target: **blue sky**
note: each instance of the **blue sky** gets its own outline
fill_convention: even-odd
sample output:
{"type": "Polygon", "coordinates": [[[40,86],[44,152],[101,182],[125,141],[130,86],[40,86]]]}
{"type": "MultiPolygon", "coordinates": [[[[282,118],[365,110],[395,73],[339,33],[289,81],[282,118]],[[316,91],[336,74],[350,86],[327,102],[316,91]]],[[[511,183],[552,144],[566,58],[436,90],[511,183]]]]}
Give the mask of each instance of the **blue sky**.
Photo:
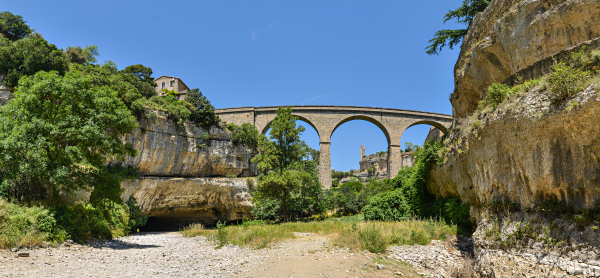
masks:
{"type": "MultiPolygon", "coordinates": [[[[178,76],[191,88],[199,88],[217,108],[248,106],[315,105],[348,105],[396,108],[452,114],[448,98],[453,88],[453,69],[459,50],[444,49],[438,57],[425,54],[425,48],[436,30],[462,27],[450,22],[443,24],[442,19],[446,12],[459,6],[463,0],[406,1],[144,1],[64,1],[0,0],[0,9],[23,16],[29,25],[59,47],[97,45],[100,52],[99,61],[113,60],[120,69],[132,64],[141,64],[153,68],[155,77],[170,75],[178,76]]],[[[367,154],[387,149],[385,136],[375,125],[362,121],[351,121],[341,126],[332,136],[332,168],[345,171],[358,168],[360,145],[365,145],[367,154]]],[[[401,143],[410,142],[421,145],[430,127],[423,125],[410,128],[403,135],[401,143]]],[[[318,148],[318,137],[309,125],[303,124],[307,129],[303,138],[314,148],[318,148]]]]}

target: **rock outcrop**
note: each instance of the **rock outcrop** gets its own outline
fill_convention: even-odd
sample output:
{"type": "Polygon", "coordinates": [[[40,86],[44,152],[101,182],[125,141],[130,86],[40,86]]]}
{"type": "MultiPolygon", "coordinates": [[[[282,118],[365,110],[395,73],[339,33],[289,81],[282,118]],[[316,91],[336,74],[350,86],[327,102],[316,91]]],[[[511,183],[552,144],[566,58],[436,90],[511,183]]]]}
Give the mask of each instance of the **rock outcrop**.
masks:
{"type": "Polygon", "coordinates": [[[121,184],[124,189],[123,198],[127,199],[131,196],[135,197],[144,215],[149,215],[151,227],[146,228],[158,230],[176,229],[192,223],[198,222],[208,225],[213,225],[218,221],[233,221],[251,218],[250,212],[252,208],[250,190],[255,180],[251,178],[179,178],[157,177],[146,177],[134,180],[125,181],[121,184]]]}
{"type": "Polygon", "coordinates": [[[478,272],[483,277],[600,277],[599,218],[585,216],[597,213],[600,196],[600,96],[600,81],[598,77],[584,90],[561,104],[551,103],[551,92],[546,85],[531,86],[527,92],[514,95],[494,109],[478,110],[478,104],[492,83],[514,84],[519,78],[537,78],[550,72],[550,65],[584,46],[594,49],[600,48],[600,0],[492,0],[487,9],[476,16],[469,29],[455,67],[455,90],[451,97],[456,125],[447,145],[443,165],[433,167],[427,190],[440,197],[460,196],[462,200],[471,203],[471,214],[479,225],[473,237],[478,272]],[[514,206],[522,209],[507,213],[494,220],[493,206],[514,206]],[[571,209],[571,215],[547,214],[544,207],[558,205],[571,209]],[[583,213],[572,214],[578,210],[583,213]]]}
{"type": "Polygon", "coordinates": [[[125,141],[133,144],[138,151],[138,156],[126,158],[125,164],[138,167],[144,176],[193,177],[223,176],[227,175],[244,176],[254,176],[257,172],[255,165],[251,164],[250,159],[255,155],[254,151],[242,145],[236,145],[231,142],[231,134],[217,127],[205,128],[187,122],[183,127],[178,125],[160,113],[154,121],[144,117],[139,120],[139,127],[131,133],[126,135],[125,141]]]}
{"type": "Polygon", "coordinates": [[[525,207],[532,207],[535,203],[555,198],[579,208],[591,207],[600,197],[600,128],[600,92],[591,86],[574,100],[581,105],[569,111],[557,111],[551,107],[548,99],[538,90],[534,90],[498,108],[479,128],[467,133],[462,144],[446,156],[448,161],[432,171],[428,190],[439,196],[459,196],[464,200],[476,205],[489,205],[495,200],[503,200],[518,203],[525,207]]]}
{"type": "Polygon", "coordinates": [[[193,222],[199,222],[210,225],[220,221],[233,221],[249,218],[252,207],[248,184],[246,179],[234,177],[256,176],[256,166],[250,162],[256,151],[241,145],[232,144],[229,133],[217,127],[205,128],[189,123],[179,126],[159,112],[154,121],[144,117],[139,120],[139,127],[123,139],[127,142],[132,143],[139,153],[136,157],[128,157],[123,164],[138,167],[142,176],[135,180],[122,182],[122,186],[125,190],[122,196],[125,201],[131,196],[136,198],[144,214],[150,217],[150,229],[162,230],[167,229],[176,229],[193,222]]]}
{"type": "Polygon", "coordinates": [[[473,112],[489,85],[502,81],[521,70],[560,51],[600,37],[600,2],[596,0],[493,0],[485,10],[477,15],[473,21],[461,48],[461,52],[455,67],[455,89],[451,99],[455,115],[460,118],[464,118],[473,112]]]}

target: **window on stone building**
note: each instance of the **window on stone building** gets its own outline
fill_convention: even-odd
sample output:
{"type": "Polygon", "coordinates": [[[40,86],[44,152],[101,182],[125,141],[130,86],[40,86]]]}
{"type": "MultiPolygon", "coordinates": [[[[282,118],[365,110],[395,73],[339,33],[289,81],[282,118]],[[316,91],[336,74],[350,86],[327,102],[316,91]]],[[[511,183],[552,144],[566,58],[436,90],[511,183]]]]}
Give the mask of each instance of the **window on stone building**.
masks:
{"type": "Polygon", "coordinates": [[[165,89],[165,82],[162,82],[162,89],[165,89]]]}
{"type": "Polygon", "coordinates": [[[170,87],[173,87],[175,82],[173,81],[175,80],[171,80],[170,83],[170,87]]]}

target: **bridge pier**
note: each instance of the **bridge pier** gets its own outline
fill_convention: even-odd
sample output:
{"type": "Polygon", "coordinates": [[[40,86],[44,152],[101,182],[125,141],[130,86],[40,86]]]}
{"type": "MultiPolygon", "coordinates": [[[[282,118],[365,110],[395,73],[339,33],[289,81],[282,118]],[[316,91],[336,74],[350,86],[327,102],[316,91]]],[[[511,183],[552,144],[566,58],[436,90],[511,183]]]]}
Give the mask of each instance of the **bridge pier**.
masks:
{"type": "Polygon", "coordinates": [[[331,188],[332,184],[331,169],[330,146],[330,142],[320,142],[320,147],[319,170],[319,180],[323,188],[327,189],[331,188]]]}
{"type": "Polygon", "coordinates": [[[388,148],[388,160],[387,175],[389,179],[391,179],[395,177],[401,169],[402,167],[401,154],[402,150],[400,145],[389,144],[388,148]]]}

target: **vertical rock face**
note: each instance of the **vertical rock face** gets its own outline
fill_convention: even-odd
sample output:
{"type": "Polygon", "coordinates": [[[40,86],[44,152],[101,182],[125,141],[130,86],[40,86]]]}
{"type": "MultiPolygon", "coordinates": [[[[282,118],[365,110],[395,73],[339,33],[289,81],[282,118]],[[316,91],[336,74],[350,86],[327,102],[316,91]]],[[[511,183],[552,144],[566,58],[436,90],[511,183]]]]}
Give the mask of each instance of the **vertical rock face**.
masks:
{"type": "Polygon", "coordinates": [[[223,176],[227,175],[244,176],[253,176],[256,172],[256,166],[250,163],[250,159],[255,155],[254,151],[244,146],[231,143],[230,134],[216,127],[208,129],[188,123],[181,127],[162,115],[158,115],[155,122],[143,117],[139,122],[139,127],[134,131],[126,136],[125,140],[133,145],[138,151],[138,156],[126,158],[125,164],[138,167],[143,175],[148,176],[191,177],[223,176]]]}
{"type": "Polygon", "coordinates": [[[142,176],[135,180],[125,181],[121,184],[125,190],[122,196],[125,201],[131,196],[136,198],[144,214],[150,217],[149,225],[158,230],[176,229],[193,222],[199,222],[210,225],[220,221],[233,221],[249,218],[252,207],[247,179],[223,177],[234,175],[239,177],[256,176],[256,166],[249,161],[256,152],[244,146],[231,144],[230,133],[215,127],[207,129],[187,122],[183,128],[159,113],[154,121],[145,118],[139,119],[139,128],[124,137],[125,141],[133,144],[139,153],[136,157],[128,157],[123,164],[139,167],[142,176]]]}
{"type": "Polygon", "coordinates": [[[475,17],[461,48],[461,52],[455,67],[455,90],[451,97],[455,115],[460,118],[466,117],[477,108],[477,104],[490,84],[502,81],[518,71],[560,51],[600,37],[600,1],[593,0],[493,0],[486,9],[475,17]]]}

